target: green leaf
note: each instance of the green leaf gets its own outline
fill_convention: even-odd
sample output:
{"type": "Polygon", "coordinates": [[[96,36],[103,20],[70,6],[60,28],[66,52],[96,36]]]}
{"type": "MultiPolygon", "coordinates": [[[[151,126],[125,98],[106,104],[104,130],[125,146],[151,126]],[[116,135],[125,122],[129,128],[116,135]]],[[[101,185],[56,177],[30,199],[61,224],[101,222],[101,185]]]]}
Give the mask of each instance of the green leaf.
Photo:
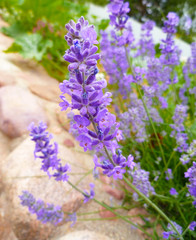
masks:
{"type": "Polygon", "coordinates": [[[38,61],[40,61],[45,53],[47,52],[47,49],[52,47],[53,45],[52,41],[50,40],[44,40],[42,36],[40,34],[36,33],[32,34],[23,34],[23,35],[16,38],[15,41],[5,52],[17,52],[17,51],[25,58],[35,59],[38,61]]]}
{"type": "Polygon", "coordinates": [[[8,36],[15,38],[25,33],[24,28],[19,22],[15,22],[17,23],[14,23],[10,26],[6,27],[2,27],[1,30],[1,32],[8,36]]]}

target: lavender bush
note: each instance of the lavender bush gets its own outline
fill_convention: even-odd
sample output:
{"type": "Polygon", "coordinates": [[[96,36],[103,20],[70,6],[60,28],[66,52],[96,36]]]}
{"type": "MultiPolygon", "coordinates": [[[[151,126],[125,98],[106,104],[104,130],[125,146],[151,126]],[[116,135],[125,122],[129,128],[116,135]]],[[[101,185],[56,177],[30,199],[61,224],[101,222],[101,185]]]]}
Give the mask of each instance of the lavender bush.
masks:
{"type": "MultiPolygon", "coordinates": [[[[101,55],[97,53],[98,47],[97,35],[94,28],[82,16],[77,23],[71,20],[66,26],[67,32],[65,39],[70,47],[65,53],[64,58],[69,64],[69,79],[60,84],[61,96],[60,105],[62,112],[71,107],[70,120],[70,131],[76,138],[85,151],[92,151],[94,155],[93,159],[95,166],[94,171],[100,167],[103,173],[117,181],[122,181],[133,189],[132,193],[125,190],[126,196],[123,204],[130,208],[132,199],[142,206],[146,204],[149,212],[156,217],[156,222],[161,224],[164,230],[162,236],[147,233],[145,226],[137,225],[130,221],[128,217],[119,215],[113,208],[95,199],[94,185],[90,183],[90,193],[79,189],[69,181],[68,176],[70,169],[67,163],[64,167],[57,155],[59,146],[50,144],[51,138],[46,131],[46,126],[42,123],[37,127],[33,125],[30,128],[32,139],[36,144],[34,157],[43,160],[41,169],[58,181],[65,181],[84,195],[84,203],[91,199],[113,212],[119,217],[145,232],[149,239],[195,239],[196,193],[196,133],[195,106],[196,90],[195,84],[196,78],[196,43],[191,43],[192,55],[185,63],[180,60],[181,51],[175,44],[174,37],[180,18],[173,12],[169,12],[162,26],[166,37],[161,40],[158,51],[153,41],[152,32],[155,22],[148,20],[142,26],[141,39],[137,42],[134,38],[131,25],[127,14],[130,10],[129,5],[121,0],[111,0],[108,6],[108,10],[110,14],[110,23],[113,28],[110,33],[101,31],[102,39],[100,43],[101,55]],[[98,71],[97,62],[100,58],[108,79],[109,84],[98,71]],[[66,98],[67,94],[71,96],[71,103],[66,98]],[[110,111],[107,109],[110,104],[110,111]]],[[[38,218],[43,222],[57,223],[64,218],[61,209],[49,204],[45,206],[41,200],[36,201],[30,193],[24,191],[20,197],[23,205],[28,207],[31,213],[36,213],[38,218]]],[[[72,213],[67,220],[76,222],[76,214],[72,213]]]]}

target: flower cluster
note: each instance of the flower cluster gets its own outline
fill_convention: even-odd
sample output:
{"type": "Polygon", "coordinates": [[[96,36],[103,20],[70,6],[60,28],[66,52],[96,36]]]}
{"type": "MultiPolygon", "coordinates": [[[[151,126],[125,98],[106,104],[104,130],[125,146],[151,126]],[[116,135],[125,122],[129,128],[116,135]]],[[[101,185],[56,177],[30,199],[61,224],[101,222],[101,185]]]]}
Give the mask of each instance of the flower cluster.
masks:
{"type": "Polygon", "coordinates": [[[179,239],[178,235],[180,234],[182,234],[182,227],[175,222],[172,221],[173,224],[178,232],[178,234],[176,232],[171,225],[172,224],[168,224],[167,229],[170,231],[164,232],[163,233],[163,238],[165,239],[169,239],[170,235],[176,238],[177,239],[179,239]]]}
{"type": "Polygon", "coordinates": [[[191,50],[192,56],[190,62],[190,71],[192,74],[196,74],[196,42],[193,42],[191,45],[191,50]]]}
{"type": "Polygon", "coordinates": [[[109,176],[114,176],[114,178],[122,178],[122,173],[126,172],[125,167],[129,166],[129,159],[127,160],[120,154],[115,155],[118,148],[117,142],[120,138],[120,132],[118,129],[119,125],[116,121],[116,117],[107,110],[106,106],[110,104],[111,100],[111,93],[107,92],[104,95],[102,89],[106,87],[107,83],[104,79],[99,80],[95,77],[98,72],[96,64],[100,56],[96,53],[98,49],[94,44],[96,41],[96,33],[93,27],[88,25],[86,20],[81,17],[77,23],[71,22],[66,27],[68,32],[65,38],[71,44],[70,48],[65,52],[64,59],[70,63],[68,67],[70,74],[70,78],[59,85],[62,92],[61,99],[64,101],[60,103],[62,110],[66,110],[69,106],[73,110],[77,110],[79,114],[72,114],[72,126],[77,136],[77,140],[80,142],[80,146],[84,148],[84,151],[91,150],[99,151],[104,157],[105,155],[104,161],[98,162],[96,166],[103,168],[105,174],[109,176]],[[71,105],[65,98],[64,94],[67,94],[71,96],[71,105]],[[78,33],[74,35],[72,29],[77,29],[78,33]],[[85,22],[85,27],[82,28],[81,22],[85,22]]]}
{"type": "Polygon", "coordinates": [[[36,214],[38,220],[39,220],[43,223],[47,223],[49,222],[53,224],[57,224],[63,220],[64,216],[64,214],[60,206],[55,206],[52,204],[46,204],[41,200],[36,200],[32,194],[27,191],[23,191],[22,195],[19,196],[21,200],[21,204],[24,206],[27,206],[30,213],[35,214],[36,214]]]}
{"type": "Polygon", "coordinates": [[[85,199],[84,197],[84,203],[87,203],[89,200],[94,198],[95,194],[94,189],[95,185],[92,183],[88,184],[90,185],[90,193],[88,193],[85,189],[84,192],[85,193],[84,195],[85,199]]]}
{"type": "Polygon", "coordinates": [[[165,179],[168,180],[173,179],[172,169],[168,168],[165,172],[166,176],[165,179]]]}
{"type": "MultiPolygon", "coordinates": [[[[114,30],[111,31],[111,38],[107,33],[103,31],[101,32],[102,38],[101,42],[102,58],[102,63],[106,71],[110,78],[109,81],[110,84],[118,84],[119,92],[123,97],[123,98],[127,98],[130,91],[130,84],[133,79],[131,75],[127,74],[127,71],[129,66],[128,61],[126,55],[126,49],[134,48],[134,38],[131,25],[129,21],[128,22],[128,17],[127,13],[130,11],[128,2],[124,3],[123,0],[112,0],[108,6],[108,10],[110,14],[110,25],[114,27],[114,30]]],[[[116,96],[119,93],[117,92],[112,93],[116,96]]]]}
{"type": "Polygon", "coordinates": [[[189,192],[193,197],[195,199],[193,203],[193,204],[196,208],[196,162],[193,162],[193,166],[188,169],[186,173],[185,171],[185,177],[188,178],[189,178],[189,183],[191,184],[188,184],[188,188],[189,192]]]}
{"type": "Polygon", "coordinates": [[[150,20],[148,20],[143,24],[141,28],[142,32],[140,40],[138,44],[137,44],[139,48],[135,56],[143,56],[154,57],[155,53],[155,50],[152,35],[152,31],[155,25],[155,22],[150,20]]]}
{"type": "Polygon", "coordinates": [[[126,23],[128,19],[128,15],[126,14],[130,11],[129,7],[129,3],[128,2],[124,3],[124,0],[111,0],[110,3],[109,5],[108,3],[108,9],[111,14],[110,17],[111,24],[115,26],[118,29],[122,29],[124,28],[126,23]]]}
{"type": "Polygon", "coordinates": [[[185,119],[187,116],[187,108],[189,108],[185,105],[177,105],[176,107],[174,117],[173,115],[174,124],[172,124],[170,125],[173,130],[171,134],[171,137],[175,137],[177,144],[178,147],[176,149],[177,151],[182,152],[186,151],[188,147],[187,140],[188,139],[187,134],[183,131],[185,131],[185,128],[183,123],[185,119]]]}
{"type": "MultiPolygon", "coordinates": [[[[151,192],[151,194],[155,194],[155,190],[154,189],[151,185],[150,181],[149,180],[149,172],[146,171],[142,169],[141,168],[139,164],[138,163],[134,172],[131,172],[131,174],[133,178],[133,185],[141,192],[146,196],[149,197],[151,192]]],[[[133,194],[134,200],[137,200],[138,198],[138,194],[136,193],[133,194]]]]}
{"type": "Polygon", "coordinates": [[[176,32],[176,28],[178,25],[179,21],[179,17],[173,12],[169,12],[167,16],[167,20],[163,22],[165,23],[164,24],[163,31],[168,34],[167,35],[166,39],[162,40],[162,44],[160,46],[161,52],[162,54],[160,58],[161,62],[165,65],[178,65],[179,63],[179,59],[180,51],[177,46],[176,47],[173,38],[173,36],[176,32]]]}
{"type": "Polygon", "coordinates": [[[170,190],[170,194],[174,196],[177,196],[178,194],[178,193],[175,188],[171,188],[170,190]]]}
{"type": "Polygon", "coordinates": [[[44,123],[40,122],[38,126],[36,126],[32,123],[29,128],[30,132],[30,136],[33,138],[31,140],[35,142],[35,145],[34,156],[36,160],[37,158],[42,160],[42,165],[41,170],[46,171],[49,177],[54,177],[56,181],[67,181],[68,177],[67,172],[70,171],[70,167],[68,164],[62,165],[57,155],[58,153],[58,145],[55,141],[53,146],[50,142],[51,138],[52,140],[52,135],[51,135],[46,131],[47,127],[44,123]]]}

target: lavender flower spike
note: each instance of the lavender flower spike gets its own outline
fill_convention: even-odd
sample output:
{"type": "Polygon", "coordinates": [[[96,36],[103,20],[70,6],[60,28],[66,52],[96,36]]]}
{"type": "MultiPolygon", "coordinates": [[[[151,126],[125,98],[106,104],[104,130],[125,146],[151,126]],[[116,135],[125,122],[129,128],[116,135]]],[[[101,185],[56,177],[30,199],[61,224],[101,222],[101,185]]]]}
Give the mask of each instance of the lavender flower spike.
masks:
{"type": "Polygon", "coordinates": [[[84,195],[85,199],[84,197],[84,203],[86,203],[91,199],[93,199],[95,195],[94,188],[94,184],[92,183],[88,184],[90,185],[90,195],[85,189],[84,192],[85,193],[84,195]]]}
{"type": "MultiPolygon", "coordinates": [[[[185,172],[185,177],[188,178],[189,178],[190,185],[189,183],[188,185],[188,187],[189,193],[194,197],[192,198],[196,199],[196,162],[193,162],[193,166],[189,168],[187,172],[185,172]]],[[[195,202],[194,200],[193,204],[196,208],[196,200],[195,202]]]]}
{"type": "Polygon", "coordinates": [[[67,181],[68,177],[67,172],[70,171],[70,166],[66,163],[63,167],[58,156],[58,145],[55,141],[53,146],[50,141],[52,139],[52,135],[51,135],[46,131],[47,127],[43,122],[40,122],[38,126],[36,126],[32,123],[29,128],[30,132],[30,136],[33,138],[31,140],[35,142],[35,148],[34,153],[35,159],[41,159],[42,161],[42,165],[41,170],[45,171],[48,175],[50,177],[54,177],[56,181],[67,181]]]}
{"type": "MultiPolygon", "coordinates": [[[[168,239],[170,236],[171,235],[175,237],[175,239],[179,239],[177,233],[176,233],[171,225],[172,224],[168,224],[167,229],[170,231],[164,232],[163,233],[163,237],[164,239],[168,239]]],[[[182,234],[182,227],[176,223],[177,222],[172,221],[173,224],[177,230],[179,234],[182,234]]]]}
{"type": "Polygon", "coordinates": [[[55,206],[52,204],[46,204],[41,200],[36,200],[32,194],[27,191],[23,191],[22,195],[19,196],[20,200],[21,198],[21,203],[23,206],[27,206],[30,213],[35,214],[36,214],[38,220],[39,220],[43,223],[47,223],[49,222],[53,224],[57,224],[63,220],[64,216],[64,214],[62,210],[59,206],[55,206]]]}

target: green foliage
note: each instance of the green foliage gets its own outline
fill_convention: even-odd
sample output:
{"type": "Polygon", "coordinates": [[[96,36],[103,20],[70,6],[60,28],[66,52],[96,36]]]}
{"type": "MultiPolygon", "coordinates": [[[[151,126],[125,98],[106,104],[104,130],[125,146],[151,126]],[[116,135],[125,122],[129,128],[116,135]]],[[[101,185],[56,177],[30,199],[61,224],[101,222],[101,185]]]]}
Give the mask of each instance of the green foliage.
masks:
{"type": "Polygon", "coordinates": [[[69,19],[77,20],[81,15],[85,16],[87,13],[87,5],[78,0],[73,1],[63,0],[57,0],[53,1],[49,0],[37,0],[33,1],[29,0],[1,0],[0,7],[3,9],[2,16],[10,25],[1,29],[3,33],[15,39],[14,43],[8,48],[6,52],[19,52],[23,57],[37,60],[45,67],[49,74],[57,79],[62,81],[65,77],[67,73],[67,69],[66,64],[62,57],[66,48],[66,43],[63,36],[66,34],[65,24],[71,20],[69,19]]]}
{"type": "MultiPolygon", "coordinates": [[[[170,219],[179,223],[179,225],[187,227],[190,222],[195,221],[196,214],[195,209],[192,203],[193,199],[188,194],[187,186],[188,180],[184,176],[184,174],[188,168],[192,166],[192,161],[196,161],[194,156],[188,164],[184,165],[179,160],[183,153],[174,150],[176,147],[176,140],[170,136],[172,130],[169,124],[173,124],[173,118],[176,105],[181,104],[181,100],[179,98],[179,90],[182,88],[185,81],[184,79],[183,72],[184,63],[180,63],[180,65],[176,66],[174,70],[178,76],[178,83],[174,84],[171,84],[166,93],[168,104],[168,109],[161,109],[159,105],[157,105],[156,101],[153,97],[153,105],[158,111],[164,122],[159,124],[154,123],[155,128],[165,156],[166,162],[162,161],[160,148],[153,129],[149,121],[147,123],[146,128],[148,139],[142,143],[135,141],[134,133],[132,133],[132,126],[130,126],[131,138],[126,139],[120,143],[122,147],[122,154],[127,157],[129,154],[133,154],[136,162],[140,163],[142,169],[144,169],[150,173],[150,180],[154,188],[156,193],[151,199],[170,219]],[[172,169],[174,179],[166,180],[165,176],[165,172],[168,168],[172,169]],[[169,189],[174,188],[179,192],[177,196],[170,195],[169,189]],[[138,158],[138,152],[140,155],[138,158]]],[[[196,99],[194,95],[187,92],[186,96],[188,99],[188,116],[185,120],[185,131],[188,136],[188,143],[190,144],[196,137],[195,103],[196,99]]],[[[125,188],[125,197],[123,205],[129,206],[130,210],[136,203],[143,207],[144,201],[140,197],[137,202],[133,202],[132,193],[125,188]]],[[[196,233],[192,231],[187,231],[183,239],[195,239],[196,233]]],[[[190,89],[195,86],[195,74],[189,74],[190,82],[190,89]]],[[[127,111],[126,106],[126,99],[123,102],[125,109],[122,109],[122,101],[115,101],[118,105],[122,112],[127,111]]],[[[157,213],[150,207],[148,207],[148,211],[155,217],[157,217],[157,213]]],[[[165,230],[167,225],[161,219],[158,222],[165,230]]],[[[155,231],[152,239],[162,239],[156,235],[156,231],[155,231]]],[[[153,223],[148,223],[152,229],[153,227],[153,223]]],[[[110,86],[110,88],[115,89],[115,85],[110,86]]],[[[139,95],[135,87],[135,91],[139,95]]],[[[132,87],[134,88],[134,83],[132,87]]]]}
{"type": "Polygon", "coordinates": [[[43,57],[44,54],[46,54],[48,48],[50,48],[53,46],[53,42],[50,40],[44,40],[42,36],[43,35],[37,34],[39,33],[36,33],[32,34],[25,34],[20,36],[16,38],[14,43],[4,52],[8,53],[13,52],[18,52],[25,58],[36,59],[34,60],[40,61],[43,57]]]}

